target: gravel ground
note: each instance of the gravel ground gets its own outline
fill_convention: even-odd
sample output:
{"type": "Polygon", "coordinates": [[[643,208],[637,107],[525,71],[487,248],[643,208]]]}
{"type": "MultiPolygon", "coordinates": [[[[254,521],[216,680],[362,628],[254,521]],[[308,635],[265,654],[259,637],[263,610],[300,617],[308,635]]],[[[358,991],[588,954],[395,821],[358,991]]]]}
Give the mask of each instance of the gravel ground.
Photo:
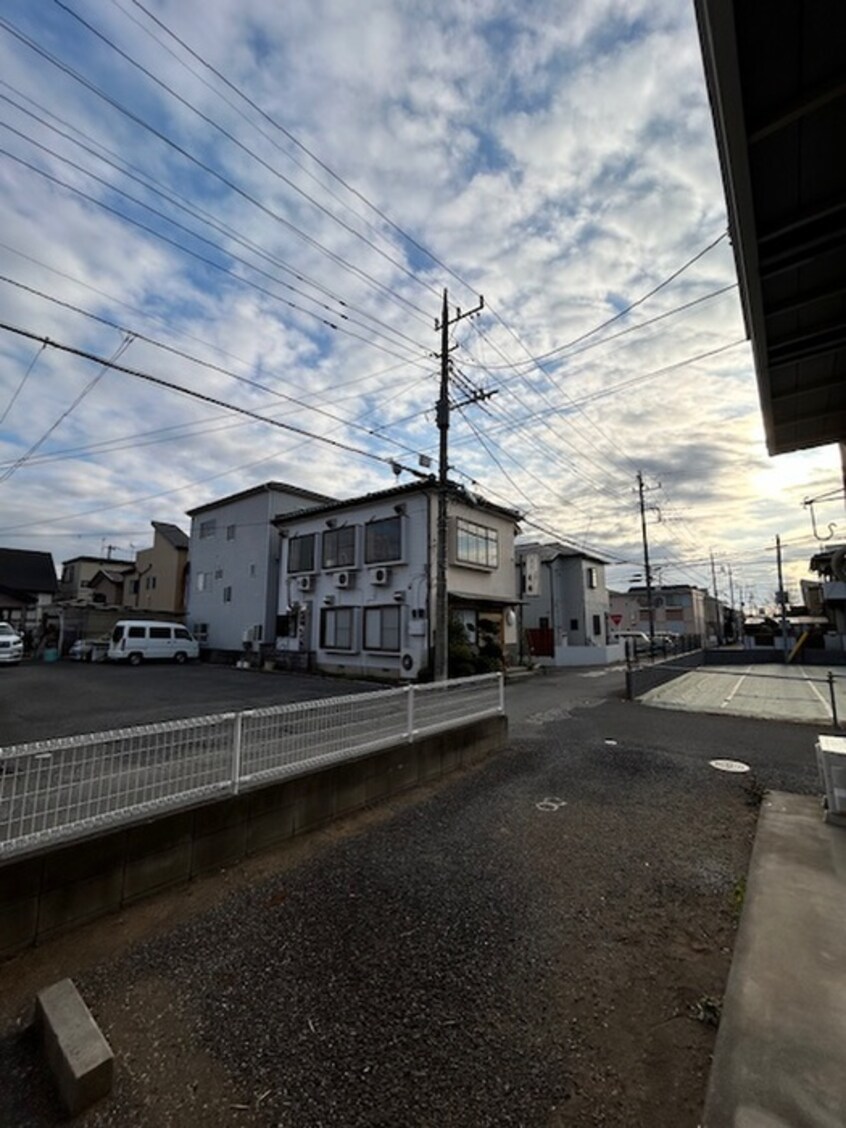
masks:
{"type": "Polygon", "coordinates": [[[93,926],[6,965],[0,1017],[0,1124],[55,1125],[61,1116],[21,1015],[36,987],[71,973],[118,1054],[114,1094],[79,1120],[87,1126],[229,1125],[332,1126],[634,1126],[693,1128],[701,1111],[715,1030],[706,1022],[725,985],[761,786],[816,787],[807,729],[647,710],[614,700],[560,701],[559,694],[521,722],[511,748],[486,764],[304,840],[293,853],[271,855],[93,926]],[[739,753],[757,763],[755,780],[709,769],[706,757],[739,753]]]}

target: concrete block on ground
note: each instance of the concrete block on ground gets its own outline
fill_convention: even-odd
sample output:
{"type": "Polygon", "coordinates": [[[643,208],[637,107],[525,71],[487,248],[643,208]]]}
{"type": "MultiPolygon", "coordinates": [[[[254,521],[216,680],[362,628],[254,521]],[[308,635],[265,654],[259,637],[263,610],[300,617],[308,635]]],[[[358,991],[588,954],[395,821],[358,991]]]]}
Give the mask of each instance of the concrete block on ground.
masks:
{"type": "Polygon", "coordinates": [[[36,1021],[41,1029],[44,1049],[63,1102],[71,1116],[77,1115],[110,1092],[114,1073],[114,1055],[106,1039],[72,981],[64,979],[39,992],[36,1001],[36,1021]]]}

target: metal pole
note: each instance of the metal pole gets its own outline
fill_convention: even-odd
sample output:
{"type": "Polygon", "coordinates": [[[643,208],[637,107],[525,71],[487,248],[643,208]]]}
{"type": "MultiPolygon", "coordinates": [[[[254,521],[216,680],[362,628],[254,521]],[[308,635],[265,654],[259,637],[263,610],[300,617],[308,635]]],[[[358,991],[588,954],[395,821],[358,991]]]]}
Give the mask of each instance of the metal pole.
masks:
{"type": "Polygon", "coordinates": [[[651,573],[649,557],[646,516],[644,502],[644,489],[642,475],[639,471],[637,476],[644,556],[644,564],[647,592],[647,603],[649,627],[650,656],[654,658],[654,639],[655,631],[651,573]]]}
{"type": "Polygon", "coordinates": [[[835,729],[839,729],[839,724],[836,701],[835,690],[835,679],[832,671],[828,671],[827,679],[829,686],[833,726],[835,729]]]}
{"type": "Polygon", "coordinates": [[[437,408],[437,424],[439,431],[439,453],[436,574],[435,652],[435,680],[446,680],[448,676],[448,607],[447,584],[448,496],[448,452],[449,400],[448,293],[444,288],[441,326],[441,353],[440,392],[437,408]]]}
{"type": "Polygon", "coordinates": [[[785,665],[788,661],[787,632],[786,607],[786,596],[783,583],[782,556],[780,535],[776,535],[777,566],[778,582],[778,592],[777,596],[781,611],[781,626],[785,665]]]}

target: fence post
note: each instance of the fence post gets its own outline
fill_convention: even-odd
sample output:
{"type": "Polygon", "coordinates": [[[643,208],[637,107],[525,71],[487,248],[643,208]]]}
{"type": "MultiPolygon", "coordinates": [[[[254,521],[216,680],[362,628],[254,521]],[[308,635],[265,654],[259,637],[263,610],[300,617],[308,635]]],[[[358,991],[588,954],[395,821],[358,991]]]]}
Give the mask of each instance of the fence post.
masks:
{"type": "Polygon", "coordinates": [[[504,715],[505,711],[505,680],[503,672],[501,670],[498,675],[499,707],[499,712],[504,715]]]}
{"type": "Polygon", "coordinates": [[[242,723],[243,713],[236,713],[233,717],[233,745],[232,749],[231,786],[233,794],[238,794],[240,787],[242,740],[242,723]]]}
{"type": "Polygon", "coordinates": [[[414,685],[410,684],[406,687],[407,699],[407,742],[412,744],[414,736],[414,685]]]}
{"type": "Polygon", "coordinates": [[[835,691],[835,681],[833,671],[828,671],[827,679],[829,686],[833,726],[836,730],[840,728],[837,711],[835,691]]]}

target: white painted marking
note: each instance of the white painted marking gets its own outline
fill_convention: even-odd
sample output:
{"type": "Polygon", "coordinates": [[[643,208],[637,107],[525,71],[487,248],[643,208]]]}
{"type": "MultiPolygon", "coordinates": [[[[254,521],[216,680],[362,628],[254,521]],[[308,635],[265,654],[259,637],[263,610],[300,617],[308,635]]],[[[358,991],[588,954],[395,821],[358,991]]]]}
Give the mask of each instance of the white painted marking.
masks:
{"type": "Polygon", "coordinates": [[[806,684],[816,696],[822,704],[825,711],[833,717],[831,706],[830,702],[825,699],[814,683],[810,681],[804,669],[801,669],[802,676],[806,684]]]}
{"type": "Polygon", "coordinates": [[[548,797],[535,804],[537,809],[543,811],[557,811],[567,805],[567,801],[561,799],[556,797],[548,797]]]}
{"type": "Polygon", "coordinates": [[[751,666],[747,666],[744,674],[740,677],[727,697],[725,698],[720,707],[723,708],[730,704],[745,679],[751,672],[751,666]]]}
{"type": "Polygon", "coordinates": [[[715,759],[708,762],[710,767],[720,771],[735,773],[743,773],[751,771],[749,765],[739,761],[724,759],[715,759]]]}
{"type": "Polygon", "coordinates": [[[606,738],[604,742],[606,745],[613,746],[617,746],[618,742],[614,739],[606,738]]]}

